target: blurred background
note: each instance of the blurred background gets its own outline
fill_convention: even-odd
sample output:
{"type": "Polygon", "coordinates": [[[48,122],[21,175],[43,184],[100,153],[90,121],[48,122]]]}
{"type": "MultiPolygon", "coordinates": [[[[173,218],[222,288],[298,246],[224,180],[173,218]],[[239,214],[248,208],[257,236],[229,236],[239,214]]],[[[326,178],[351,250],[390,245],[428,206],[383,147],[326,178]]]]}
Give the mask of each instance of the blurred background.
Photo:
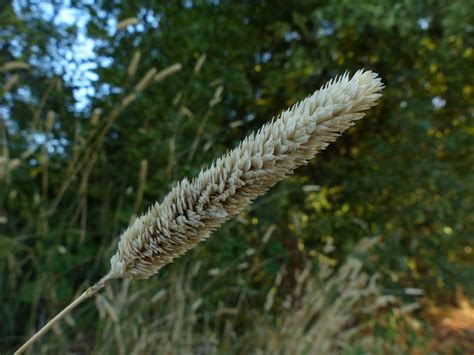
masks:
{"type": "Polygon", "coordinates": [[[119,236],[131,220],[164,196],[178,179],[190,177],[282,110],[306,96],[337,75],[366,67],[380,74],[386,86],[380,104],[311,163],[272,190],[208,240],[148,281],[115,281],[99,295],[82,305],[37,343],[31,353],[120,354],[196,354],[441,353],[469,353],[474,351],[474,245],[472,237],[474,230],[474,126],[474,1],[447,1],[219,1],[121,1],[47,1],[0,1],[0,352],[9,353],[88,286],[106,273],[119,236]]]}

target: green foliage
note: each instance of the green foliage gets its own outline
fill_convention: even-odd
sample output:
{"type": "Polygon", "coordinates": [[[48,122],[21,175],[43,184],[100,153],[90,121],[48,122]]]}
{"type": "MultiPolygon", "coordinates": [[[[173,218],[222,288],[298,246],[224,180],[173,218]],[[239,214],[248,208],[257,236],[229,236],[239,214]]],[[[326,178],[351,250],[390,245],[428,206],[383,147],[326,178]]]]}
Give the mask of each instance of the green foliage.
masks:
{"type": "MultiPolygon", "coordinates": [[[[0,65],[14,61],[29,63],[30,69],[0,70],[1,85],[0,240],[0,349],[11,349],[28,333],[63,306],[84,286],[104,274],[118,237],[133,217],[164,196],[177,179],[195,174],[254,129],[337,74],[365,67],[380,73],[386,86],[381,104],[312,163],[281,184],[192,253],[149,282],[164,282],[186,259],[202,261],[198,284],[207,285],[205,309],[239,298],[242,292],[249,296],[241,309],[243,313],[264,305],[266,292],[282,267],[300,271],[306,263],[337,265],[362,237],[377,235],[381,239],[367,265],[370,272],[380,271],[386,292],[402,296],[404,287],[420,287],[434,300],[450,300],[455,286],[460,284],[473,296],[473,194],[474,38],[472,31],[474,8],[472,1],[343,1],[129,1],[77,1],[71,2],[85,22],[61,23],[60,3],[45,9],[45,2],[18,2],[0,7],[0,65]],[[183,66],[180,71],[139,91],[136,86],[151,68],[162,70],[178,62],[183,66]],[[74,47],[84,36],[94,40],[93,56],[86,58],[74,47]],[[115,31],[115,23],[136,16],[138,24],[115,31]],[[81,82],[86,64],[97,80],[81,82]],[[135,75],[129,72],[134,54],[141,53],[135,75]],[[209,269],[222,274],[214,284],[207,283],[209,269]],[[82,110],[75,104],[87,95],[89,102],[82,110]],[[54,124],[48,125],[48,113],[55,116],[54,124]],[[222,100],[213,100],[221,89],[222,100]],[[205,58],[199,71],[195,64],[205,58]]],[[[94,315],[78,312],[76,329],[90,329],[94,315]]],[[[278,290],[281,297],[296,284],[291,271],[278,290]]],[[[243,329],[250,320],[243,316],[237,324],[243,329]]]]}

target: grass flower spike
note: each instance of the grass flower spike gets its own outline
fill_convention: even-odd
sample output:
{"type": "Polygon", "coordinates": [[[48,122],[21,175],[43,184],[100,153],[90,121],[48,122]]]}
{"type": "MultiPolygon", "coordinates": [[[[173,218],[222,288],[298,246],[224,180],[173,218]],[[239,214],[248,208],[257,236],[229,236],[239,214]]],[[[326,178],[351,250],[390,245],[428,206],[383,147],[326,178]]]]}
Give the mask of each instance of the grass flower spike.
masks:
{"type": "Polygon", "coordinates": [[[203,171],[193,180],[184,179],[173,188],[161,203],[157,203],[150,208],[147,213],[140,217],[122,234],[117,252],[111,259],[111,277],[147,278],[156,273],[164,266],[206,238],[228,219],[237,214],[257,197],[261,195],[300,166],[305,164],[355,122],[364,116],[364,111],[375,105],[383,85],[377,75],[369,71],[358,71],[350,80],[348,74],[329,82],[324,87],[283,113],[278,117],[265,125],[257,132],[250,135],[241,142],[239,146],[214,162],[208,169],[203,171]]]}
{"type": "Polygon", "coordinates": [[[111,268],[109,273],[96,284],[88,289],[45,326],[16,352],[21,353],[54,324],[81,302],[101,289],[110,279],[123,277],[134,279],[147,278],[157,273],[161,268],[204,240],[227,220],[241,211],[256,198],[293,172],[297,168],[305,164],[337,138],[340,134],[364,116],[366,110],[375,105],[384,85],[374,72],[360,70],[351,78],[346,74],[330,81],[325,86],[263,126],[258,132],[250,134],[234,149],[215,161],[210,167],[191,180],[184,179],[175,186],[161,202],[151,206],[147,213],[137,218],[121,236],[117,252],[111,259],[111,268]]]}

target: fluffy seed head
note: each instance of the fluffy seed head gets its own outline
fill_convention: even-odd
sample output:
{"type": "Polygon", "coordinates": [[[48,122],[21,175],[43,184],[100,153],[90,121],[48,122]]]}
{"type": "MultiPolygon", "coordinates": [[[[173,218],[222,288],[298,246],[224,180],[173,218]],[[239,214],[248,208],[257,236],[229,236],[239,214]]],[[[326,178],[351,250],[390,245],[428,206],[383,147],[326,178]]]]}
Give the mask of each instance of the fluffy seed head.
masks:
{"type": "Polygon", "coordinates": [[[147,213],[137,218],[121,236],[117,252],[111,259],[111,273],[113,277],[147,278],[156,273],[164,266],[206,238],[229,218],[236,215],[256,198],[290,174],[298,167],[305,164],[355,122],[364,116],[364,111],[375,105],[383,86],[376,73],[360,70],[351,78],[346,74],[330,81],[321,89],[282,113],[255,133],[251,133],[234,149],[212,163],[210,167],[191,180],[183,179],[170,191],[161,203],[157,203],[150,207],[147,213]]]}

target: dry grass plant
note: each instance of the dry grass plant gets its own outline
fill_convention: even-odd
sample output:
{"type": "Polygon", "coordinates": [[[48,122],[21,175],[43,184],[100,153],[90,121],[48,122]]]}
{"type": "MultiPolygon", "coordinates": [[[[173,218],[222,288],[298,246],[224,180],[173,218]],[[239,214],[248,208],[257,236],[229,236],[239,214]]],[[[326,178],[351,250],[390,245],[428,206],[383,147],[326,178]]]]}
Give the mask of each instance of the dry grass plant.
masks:
{"type": "MultiPolygon", "coordinates": [[[[202,271],[199,262],[191,261],[170,273],[162,290],[151,284],[136,287],[127,279],[114,291],[108,286],[103,294],[97,296],[96,301],[101,319],[105,324],[99,332],[93,348],[86,352],[101,354],[116,352],[120,354],[137,354],[150,353],[157,349],[163,354],[210,354],[233,353],[278,354],[313,354],[342,353],[354,343],[360,343],[365,350],[378,349],[378,342],[368,321],[377,317],[377,312],[383,298],[377,282],[377,275],[370,275],[363,270],[362,255],[368,253],[371,247],[379,241],[376,237],[361,240],[344,262],[337,268],[320,262],[315,273],[309,265],[302,270],[297,270],[297,285],[290,294],[279,292],[268,292],[278,310],[272,313],[265,307],[248,315],[242,304],[248,296],[243,289],[238,297],[224,297],[221,304],[215,308],[203,310],[203,304],[207,296],[205,287],[199,287],[199,292],[195,288],[197,275],[202,271]],[[238,324],[246,317],[251,317],[249,328],[239,329],[238,324]],[[151,301],[144,303],[140,301],[144,298],[151,301]]],[[[247,260],[251,265],[255,254],[250,257],[246,251],[241,259],[221,273],[210,271],[209,286],[218,283],[223,273],[238,272],[241,260],[247,260]]],[[[282,277],[286,277],[284,272],[276,274],[275,287],[279,287],[282,277]]],[[[244,273],[251,278],[252,271],[248,269],[244,273]]]]}
{"type": "MultiPolygon", "coordinates": [[[[160,204],[153,205],[146,214],[137,218],[121,237],[117,252],[111,259],[111,271],[97,283],[89,288],[41,329],[15,353],[21,353],[76,306],[102,288],[111,279],[120,277],[131,278],[146,278],[156,273],[164,266],[206,238],[225,221],[238,213],[256,198],[290,174],[298,167],[305,164],[356,121],[364,116],[366,110],[375,105],[383,87],[377,75],[369,71],[359,71],[350,79],[348,74],[331,81],[322,88],[249,136],[235,149],[214,162],[209,169],[201,172],[198,177],[190,181],[185,179],[176,185],[160,204]]],[[[152,67],[139,81],[132,92],[123,98],[119,106],[104,118],[96,131],[81,144],[68,169],[68,177],[48,210],[42,211],[45,219],[56,210],[64,193],[70,185],[74,177],[81,173],[80,193],[87,188],[88,179],[108,131],[123,109],[136,99],[141,91],[163,75],[152,67]]],[[[203,55],[195,69],[196,76],[205,60],[203,55]]],[[[79,207],[84,216],[87,205],[85,200],[79,207]]],[[[218,88],[216,96],[218,101],[222,89],[218,88]]],[[[178,95],[174,103],[179,104],[182,97],[178,95]]],[[[142,169],[146,170],[147,164],[143,163],[142,169]]],[[[47,169],[43,173],[47,180],[47,169]]],[[[183,106],[181,112],[186,113],[183,106]]]]}

